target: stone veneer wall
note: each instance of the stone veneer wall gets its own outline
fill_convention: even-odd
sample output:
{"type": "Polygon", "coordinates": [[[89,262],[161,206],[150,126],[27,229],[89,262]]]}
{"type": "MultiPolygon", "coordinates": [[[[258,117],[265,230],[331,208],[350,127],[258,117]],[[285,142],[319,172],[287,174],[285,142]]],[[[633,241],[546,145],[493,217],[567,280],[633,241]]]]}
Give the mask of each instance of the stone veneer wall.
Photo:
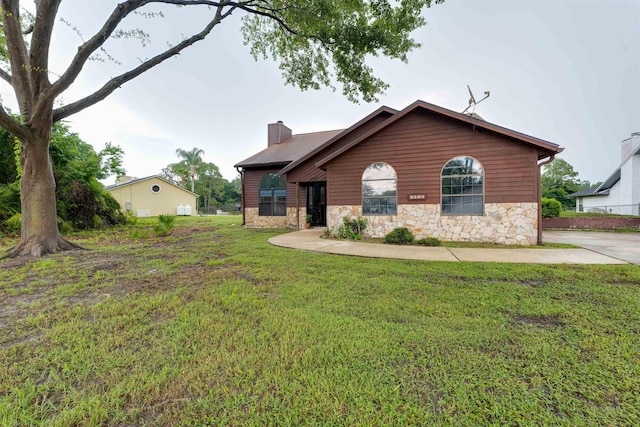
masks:
{"type": "MultiPolygon", "coordinates": [[[[245,227],[252,228],[282,228],[297,229],[296,224],[296,208],[287,207],[287,216],[259,216],[259,212],[258,208],[245,208],[245,227]]],[[[300,208],[300,221],[299,228],[304,228],[306,208],[300,208]]]]}
{"type": "MultiPolygon", "coordinates": [[[[434,237],[444,241],[484,242],[502,244],[534,245],[537,243],[538,207],[537,203],[485,203],[485,214],[480,216],[454,215],[440,215],[440,204],[422,204],[398,205],[398,215],[372,216],[365,216],[369,223],[365,233],[369,237],[383,237],[397,227],[406,227],[413,232],[417,239],[428,237],[434,237]]],[[[327,225],[335,231],[343,222],[342,217],[357,217],[362,216],[361,206],[328,206],[327,211],[327,225]]]]}

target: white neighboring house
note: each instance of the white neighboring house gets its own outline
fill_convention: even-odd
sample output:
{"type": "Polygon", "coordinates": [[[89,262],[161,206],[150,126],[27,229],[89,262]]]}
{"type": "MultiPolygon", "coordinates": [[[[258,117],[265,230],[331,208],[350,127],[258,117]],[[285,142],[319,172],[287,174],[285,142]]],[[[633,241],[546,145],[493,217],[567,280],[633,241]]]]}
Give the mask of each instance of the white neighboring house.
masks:
{"type": "Polygon", "coordinates": [[[576,211],[581,212],[599,212],[629,215],[640,215],[640,132],[634,132],[629,139],[622,140],[621,164],[602,184],[568,195],[576,198],[576,211]]]}

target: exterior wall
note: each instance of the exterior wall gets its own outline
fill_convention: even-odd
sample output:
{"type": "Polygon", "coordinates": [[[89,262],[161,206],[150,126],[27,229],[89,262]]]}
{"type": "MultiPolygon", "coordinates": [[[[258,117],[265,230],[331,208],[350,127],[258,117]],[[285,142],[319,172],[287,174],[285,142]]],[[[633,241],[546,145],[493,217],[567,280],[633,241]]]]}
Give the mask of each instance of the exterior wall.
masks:
{"type": "Polygon", "coordinates": [[[107,190],[119,203],[123,212],[127,211],[127,203],[131,203],[131,210],[134,214],[139,213],[143,216],[157,216],[163,214],[168,214],[177,215],[177,205],[189,205],[192,211],[191,215],[197,215],[197,196],[158,178],[152,178],[127,185],[123,185],[119,187],[107,190]],[[160,192],[155,193],[150,190],[153,185],[160,185],[160,192]]]}
{"type": "Polygon", "coordinates": [[[448,161],[457,156],[472,156],[483,165],[485,172],[485,203],[533,203],[538,201],[537,151],[534,147],[488,131],[476,129],[471,125],[428,112],[416,111],[384,129],[327,163],[327,190],[328,204],[335,206],[361,205],[361,176],[366,167],[375,162],[384,161],[396,169],[398,180],[398,204],[440,204],[441,169],[448,161]],[[412,194],[425,195],[425,199],[409,199],[412,194]]]}
{"type": "MultiPolygon", "coordinates": [[[[259,201],[258,196],[258,188],[260,180],[268,173],[276,173],[284,166],[276,167],[266,168],[247,169],[244,173],[244,187],[243,202],[245,208],[258,208],[259,201]]],[[[287,189],[287,207],[296,207],[296,184],[291,182],[287,182],[286,191],[287,189]]],[[[303,196],[301,200],[305,200],[303,196]]]]}
{"type": "Polygon", "coordinates": [[[620,171],[620,179],[616,185],[620,187],[621,191],[619,200],[621,205],[632,204],[633,180],[633,158],[631,158],[622,165],[620,171]]]}
{"type": "Polygon", "coordinates": [[[581,197],[583,207],[581,212],[591,212],[608,213],[624,215],[639,215],[639,202],[632,203],[630,186],[625,186],[622,179],[609,189],[609,194],[605,195],[587,196],[581,197]]]}
{"type": "MultiPolygon", "coordinates": [[[[630,179],[632,183],[632,204],[636,205],[640,204],[640,154],[638,154],[633,156],[630,160],[631,168],[631,175],[630,179]]],[[[637,138],[640,139],[640,137],[637,138]]]]}
{"type": "Polygon", "coordinates": [[[291,208],[287,207],[287,216],[259,216],[258,208],[245,208],[245,227],[250,228],[280,228],[293,229],[304,228],[306,209],[303,207],[300,208],[299,223],[296,227],[297,214],[296,216],[296,208],[291,208]]]}
{"type": "MultiPolygon", "coordinates": [[[[612,196],[610,199],[609,195],[599,195],[595,196],[591,196],[581,197],[583,209],[582,212],[602,212],[603,206],[612,205],[619,205],[618,201],[614,201],[612,196]]],[[[612,189],[619,186],[618,183],[611,188],[612,189]]]]}
{"type": "MultiPolygon", "coordinates": [[[[485,215],[479,216],[458,216],[440,215],[440,204],[398,204],[398,215],[388,216],[365,216],[369,223],[365,233],[369,237],[383,237],[397,227],[406,227],[413,232],[417,239],[428,237],[435,237],[443,241],[453,241],[484,242],[502,244],[535,245],[537,241],[538,211],[538,203],[485,203],[485,215]]],[[[362,217],[361,205],[332,205],[327,208],[327,225],[335,231],[343,222],[343,217],[362,217]]]]}

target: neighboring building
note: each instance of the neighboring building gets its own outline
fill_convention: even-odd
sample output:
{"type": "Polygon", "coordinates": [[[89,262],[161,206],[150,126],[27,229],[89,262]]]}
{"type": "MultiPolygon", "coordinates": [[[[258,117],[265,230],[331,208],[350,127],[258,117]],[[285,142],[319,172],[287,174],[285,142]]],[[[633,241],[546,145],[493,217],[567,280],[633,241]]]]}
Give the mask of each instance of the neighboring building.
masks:
{"type": "Polygon", "coordinates": [[[197,215],[197,199],[198,195],[176,185],[158,176],[139,178],[118,177],[116,184],[104,188],[119,202],[122,212],[131,212],[138,217],[158,216],[162,214],[181,215],[197,215]]]}
{"type": "Polygon", "coordinates": [[[420,100],[399,111],[384,106],[347,129],[296,135],[281,122],[268,125],[268,148],[235,165],[242,173],[243,219],[246,227],[302,228],[307,212],[312,216],[312,224],[337,229],[346,217],[365,217],[369,224],[366,235],[380,238],[397,227],[407,227],[418,237],[434,237],[447,241],[477,241],[507,244],[534,244],[540,241],[540,167],[563,150],[558,145],[486,122],[477,116],[464,115],[420,100]]]}
{"type": "Polygon", "coordinates": [[[621,163],[611,175],[601,184],[572,194],[567,197],[576,197],[576,211],[581,212],[597,212],[630,215],[640,215],[640,132],[632,133],[631,137],[622,141],[621,146],[621,163]]]}

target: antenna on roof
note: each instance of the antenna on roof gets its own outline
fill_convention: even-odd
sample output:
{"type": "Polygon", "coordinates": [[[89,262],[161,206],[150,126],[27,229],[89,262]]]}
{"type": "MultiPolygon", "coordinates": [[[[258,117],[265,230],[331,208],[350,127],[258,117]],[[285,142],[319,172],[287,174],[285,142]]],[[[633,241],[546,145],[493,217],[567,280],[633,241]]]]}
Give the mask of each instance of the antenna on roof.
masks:
{"type": "Polygon", "coordinates": [[[462,112],[463,114],[467,112],[470,108],[473,108],[472,114],[474,110],[475,112],[475,106],[486,99],[490,96],[490,91],[485,91],[484,94],[484,98],[483,98],[478,101],[477,102],[471,90],[469,85],[467,85],[468,91],[470,96],[469,103],[468,107],[463,111],[462,112]]]}

